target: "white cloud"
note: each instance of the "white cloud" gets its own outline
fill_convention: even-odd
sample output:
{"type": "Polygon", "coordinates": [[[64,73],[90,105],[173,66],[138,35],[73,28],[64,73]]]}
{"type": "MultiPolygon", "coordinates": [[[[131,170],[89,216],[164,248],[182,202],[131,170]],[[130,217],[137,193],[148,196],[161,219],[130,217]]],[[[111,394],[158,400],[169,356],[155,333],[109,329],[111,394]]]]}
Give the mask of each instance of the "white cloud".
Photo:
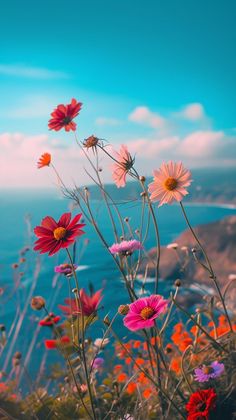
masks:
{"type": "Polygon", "coordinates": [[[222,142],[227,144],[227,140],[225,135],[223,131],[196,131],[186,136],[182,141],[179,148],[178,152],[184,156],[186,156],[204,159],[207,157],[211,157],[213,158],[218,149],[222,147],[222,142]]]}
{"type": "Polygon", "coordinates": [[[206,117],[205,112],[203,106],[199,103],[192,103],[187,105],[179,112],[175,113],[175,115],[181,118],[191,121],[198,121],[205,118],[206,117]]]}
{"type": "Polygon", "coordinates": [[[1,64],[0,67],[0,74],[8,76],[19,77],[37,79],[56,79],[67,78],[70,76],[66,73],[61,71],[56,71],[45,68],[35,67],[26,66],[22,64],[8,65],[10,64],[1,64]]]}
{"type": "Polygon", "coordinates": [[[143,124],[156,129],[165,127],[167,122],[165,118],[163,118],[160,114],[152,112],[148,107],[144,106],[140,106],[135,108],[131,114],[129,114],[128,119],[133,122],[140,124],[143,124]]]}
{"type": "Polygon", "coordinates": [[[57,181],[52,169],[48,168],[37,169],[37,162],[42,153],[48,152],[52,154],[52,158],[55,165],[66,182],[72,185],[72,179],[78,177],[78,171],[81,166],[80,180],[85,178],[81,177],[82,169],[82,153],[76,144],[69,145],[58,138],[50,139],[47,134],[42,134],[29,136],[22,133],[4,133],[0,135],[0,146],[1,150],[0,159],[0,188],[13,187],[19,187],[23,188],[32,187],[53,187],[57,181]]]}

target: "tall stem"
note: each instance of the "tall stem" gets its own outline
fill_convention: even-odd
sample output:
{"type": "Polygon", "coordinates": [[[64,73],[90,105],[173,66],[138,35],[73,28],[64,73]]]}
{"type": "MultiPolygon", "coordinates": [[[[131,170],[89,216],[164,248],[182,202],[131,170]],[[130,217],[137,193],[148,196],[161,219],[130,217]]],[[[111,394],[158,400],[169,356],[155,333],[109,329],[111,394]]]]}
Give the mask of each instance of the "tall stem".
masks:
{"type": "Polygon", "coordinates": [[[75,270],[74,267],[73,261],[70,254],[69,250],[66,248],[67,253],[72,269],[76,285],[77,291],[78,300],[80,309],[82,326],[82,336],[81,345],[82,355],[85,373],[86,380],[90,399],[91,406],[93,414],[94,420],[96,420],[96,416],[93,399],[90,381],[88,371],[86,358],[84,344],[85,339],[84,322],[84,316],[82,304],[80,296],[80,292],[78,278],[75,270]]]}

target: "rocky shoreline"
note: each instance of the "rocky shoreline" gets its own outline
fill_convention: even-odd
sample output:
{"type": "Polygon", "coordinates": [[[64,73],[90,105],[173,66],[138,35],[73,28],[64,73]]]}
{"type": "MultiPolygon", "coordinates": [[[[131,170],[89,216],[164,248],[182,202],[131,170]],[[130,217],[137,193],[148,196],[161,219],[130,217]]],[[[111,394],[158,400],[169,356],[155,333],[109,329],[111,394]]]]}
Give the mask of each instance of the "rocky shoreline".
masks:
{"type": "MultiPolygon", "coordinates": [[[[234,276],[236,281],[236,216],[229,216],[219,221],[207,224],[198,225],[194,229],[195,233],[206,250],[217,278],[219,285],[223,291],[231,280],[232,282],[226,299],[236,308],[235,302],[234,276]]],[[[204,263],[204,257],[199,247],[190,230],[185,230],[173,243],[166,247],[161,247],[161,255],[159,277],[166,281],[171,280],[172,282],[176,279],[180,279],[183,286],[187,287],[195,283],[201,287],[208,286],[206,287],[214,288],[213,282],[209,275],[201,264],[204,263]]],[[[148,265],[148,277],[155,277],[155,265],[154,261],[156,253],[156,248],[149,250],[147,257],[142,261],[140,272],[143,273],[148,265]]],[[[188,300],[192,301],[191,296],[191,292],[188,300]]]]}

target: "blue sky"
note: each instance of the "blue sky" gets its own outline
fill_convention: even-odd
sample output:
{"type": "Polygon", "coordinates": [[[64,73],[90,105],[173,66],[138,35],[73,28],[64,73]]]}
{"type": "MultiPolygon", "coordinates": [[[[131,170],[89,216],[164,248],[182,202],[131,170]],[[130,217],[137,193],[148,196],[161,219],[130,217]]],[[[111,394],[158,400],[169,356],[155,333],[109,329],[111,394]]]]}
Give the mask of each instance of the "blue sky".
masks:
{"type": "MultiPolygon", "coordinates": [[[[131,150],[141,155],[140,164],[142,170],[148,172],[151,157],[157,166],[162,159],[182,159],[191,166],[210,165],[234,165],[236,157],[233,152],[236,132],[235,112],[236,108],[236,31],[235,27],[236,3],[232,0],[197,0],[135,0],[85,0],[42,0],[37,2],[12,0],[1,5],[0,28],[0,84],[1,96],[0,113],[1,117],[0,140],[4,151],[19,163],[23,156],[27,170],[31,159],[46,146],[51,150],[57,149],[58,158],[74,156],[73,138],[63,133],[56,135],[47,132],[48,116],[57,103],[67,103],[73,97],[83,102],[84,106],[78,121],[80,138],[84,138],[93,133],[106,138],[115,144],[130,143],[131,150]],[[142,147],[150,147],[150,156],[142,157],[142,147]],[[198,144],[195,157],[192,151],[192,144],[198,144]],[[25,154],[28,143],[29,151],[28,162],[25,154]]],[[[8,175],[4,166],[5,185],[13,186],[15,181],[8,175]]],[[[45,174],[38,183],[47,183],[45,174]]],[[[27,182],[26,175],[16,182],[27,182]]]]}

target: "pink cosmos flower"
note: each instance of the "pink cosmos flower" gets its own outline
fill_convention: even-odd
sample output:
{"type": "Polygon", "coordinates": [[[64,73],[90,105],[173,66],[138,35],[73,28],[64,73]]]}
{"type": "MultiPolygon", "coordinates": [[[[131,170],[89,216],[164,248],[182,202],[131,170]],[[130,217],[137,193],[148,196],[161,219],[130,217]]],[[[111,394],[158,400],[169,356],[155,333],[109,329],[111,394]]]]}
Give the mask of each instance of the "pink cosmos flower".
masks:
{"type": "Polygon", "coordinates": [[[191,176],[191,172],[183,167],[182,161],[177,163],[170,161],[167,163],[163,162],[159,170],[154,170],[154,181],[149,184],[150,199],[154,202],[159,200],[159,207],[165,204],[170,204],[175,201],[181,201],[184,196],[188,194],[188,192],[186,189],[192,182],[191,176]]]}
{"type": "Polygon", "coordinates": [[[162,296],[158,295],[152,295],[145,298],[141,298],[137,300],[129,305],[129,311],[123,320],[124,324],[128,329],[132,331],[136,331],[141,329],[153,327],[155,319],[160,315],[166,311],[168,305],[168,301],[163,298],[162,296]]]}
{"type": "MultiPolygon", "coordinates": [[[[72,264],[65,263],[54,267],[54,272],[58,273],[63,274],[68,277],[72,276],[73,274],[72,264]]],[[[73,264],[74,269],[75,271],[78,267],[78,265],[73,264]]]]}
{"type": "Polygon", "coordinates": [[[115,158],[117,162],[112,165],[112,177],[115,183],[118,188],[123,187],[126,185],[126,176],[129,171],[132,167],[134,163],[134,157],[133,159],[128,151],[127,146],[123,145],[122,144],[119,152],[115,152],[115,158]]]}
{"type": "Polygon", "coordinates": [[[131,255],[134,251],[143,249],[143,247],[140,241],[136,240],[132,240],[128,241],[124,240],[126,241],[121,241],[123,242],[113,244],[109,249],[112,254],[131,255]]]}

